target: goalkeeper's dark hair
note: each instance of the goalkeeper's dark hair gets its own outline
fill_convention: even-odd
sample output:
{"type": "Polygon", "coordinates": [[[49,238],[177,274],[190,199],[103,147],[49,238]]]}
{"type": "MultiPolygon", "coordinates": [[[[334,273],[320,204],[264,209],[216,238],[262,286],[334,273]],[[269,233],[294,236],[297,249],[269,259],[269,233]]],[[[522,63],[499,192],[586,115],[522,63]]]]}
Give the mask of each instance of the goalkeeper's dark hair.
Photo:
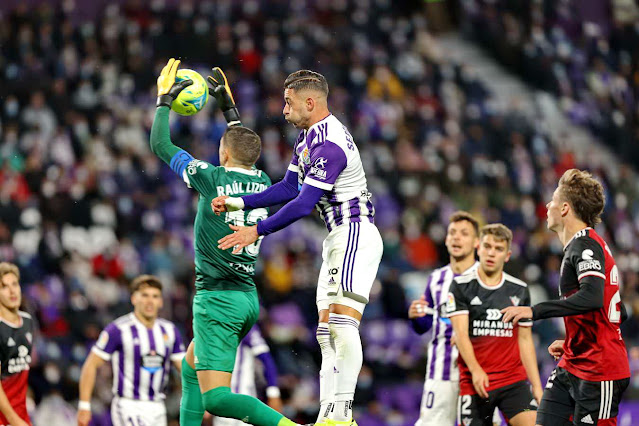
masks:
{"type": "Polygon", "coordinates": [[[230,152],[234,161],[240,165],[250,167],[256,163],[261,153],[261,138],[253,131],[245,127],[239,126],[232,126],[227,129],[223,136],[223,144],[230,152]]]}
{"type": "Polygon", "coordinates": [[[307,70],[299,70],[289,75],[284,82],[284,89],[291,89],[298,91],[305,89],[309,89],[318,91],[322,93],[327,97],[329,93],[329,89],[327,81],[323,75],[313,71],[307,70]]]}

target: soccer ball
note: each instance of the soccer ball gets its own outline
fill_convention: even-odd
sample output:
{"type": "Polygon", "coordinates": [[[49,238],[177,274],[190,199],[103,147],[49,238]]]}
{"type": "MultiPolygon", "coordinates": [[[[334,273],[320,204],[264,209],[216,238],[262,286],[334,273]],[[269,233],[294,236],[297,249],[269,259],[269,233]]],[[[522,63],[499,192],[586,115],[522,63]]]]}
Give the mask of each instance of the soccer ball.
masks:
{"type": "Polygon", "coordinates": [[[206,81],[198,72],[188,69],[178,69],[176,76],[176,82],[178,82],[189,79],[194,82],[179,93],[176,99],[172,102],[171,109],[179,115],[188,116],[194,115],[204,107],[208,100],[209,95],[206,81]]]}

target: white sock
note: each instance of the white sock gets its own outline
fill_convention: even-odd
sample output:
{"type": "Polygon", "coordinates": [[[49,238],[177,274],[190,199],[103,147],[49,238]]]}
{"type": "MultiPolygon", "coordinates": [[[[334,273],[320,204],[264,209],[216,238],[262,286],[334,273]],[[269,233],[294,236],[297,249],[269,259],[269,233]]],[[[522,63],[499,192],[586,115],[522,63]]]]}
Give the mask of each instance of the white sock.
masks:
{"type": "Polygon", "coordinates": [[[335,381],[334,389],[335,395],[335,406],[328,419],[339,421],[350,421],[352,418],[352,407],[358,376],[362,367],[363,357],[361,341],[359,330],[359,321],[347,315],[343,315],[331,313],[329,316],[329,328],[334,339],[336,352],[334,377],[335,381]]]}
{"type": "Polygon", "coordinates": [[[316,423],[320,423],[324,418],[328,416],[332,409],[334,404],[334,382],[335,360],[335,345],[329,329],[329,324],[325,322],[320,322],[317,327],[316,336],[318,342],[321,350],[322,358],[320,373],[320,409],[316,423]]]}

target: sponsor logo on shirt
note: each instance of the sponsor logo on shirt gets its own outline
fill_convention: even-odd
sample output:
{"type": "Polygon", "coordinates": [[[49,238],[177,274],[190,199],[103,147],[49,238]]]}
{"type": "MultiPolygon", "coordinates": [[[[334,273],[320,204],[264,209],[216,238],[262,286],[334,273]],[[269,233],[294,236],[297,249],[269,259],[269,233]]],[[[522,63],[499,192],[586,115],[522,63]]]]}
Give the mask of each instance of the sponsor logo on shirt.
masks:
{"type": "Polygon", "coordinates": [[[255,271],[254,265],[248,264],[239,263],[229,262],[229,266],[235,270],[239,272],[247,273],[252,275],[255,271]]]}
{"type": "Polygon", "coordinates": [[[593,270],[601,271],[602,267],[601,268],[601,263],[597,260],[586,260],[578,263],[578,272],[580,273],[584,271],[588,271],[593,270]]]}
{"type": "Polygon", "coordinates": [[[23,345],[18,346],[18,355],[16,358],[12,358],[8,360],[7,370],[9,374],[13,374],[21,372],[30,369],[31,357],[29,354],[29,349],[23,345]]]}
{"type": "Polygon", "coordinates": [[[208,164],[207,163],[196,159],[189,162],[187,168],[187,172],[189,175],[193,175],[198,172],[198,168],[202,169],[206,169],[208,168],[208,164]]]}
{"type": "Polygon", "coordinates": [[[328,161],[327,159],[323,157],[318,157],[320,158],[316,159],[311,168],[309,174],[321,179],[326,179],[326,172],[325,167],[328,161]]]}
{"type": "Polygon", "coordinates": [[[160,355],[154,350],[150,350],[149,353],[142,356],[142,368],[152,374],[153,374],[162,368],[164,364],[164,356],[160,355]]]}

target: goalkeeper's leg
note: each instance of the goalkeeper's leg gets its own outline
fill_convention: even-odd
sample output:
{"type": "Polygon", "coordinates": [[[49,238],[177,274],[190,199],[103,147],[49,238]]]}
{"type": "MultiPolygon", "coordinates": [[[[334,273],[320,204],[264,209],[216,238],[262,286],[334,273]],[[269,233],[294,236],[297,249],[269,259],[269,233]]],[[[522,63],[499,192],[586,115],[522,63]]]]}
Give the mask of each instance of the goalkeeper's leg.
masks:
{"type": "Polygon", "coordinates": [[[200,426],[202,422],[204,411],[200,389],[196,372],[194,368],[194,342],[192,341],[188,348],[186,355],[182,361],[181,378],[182,376],[182,397],[180,405],[180,425],[185,426],[200,426]]]}

